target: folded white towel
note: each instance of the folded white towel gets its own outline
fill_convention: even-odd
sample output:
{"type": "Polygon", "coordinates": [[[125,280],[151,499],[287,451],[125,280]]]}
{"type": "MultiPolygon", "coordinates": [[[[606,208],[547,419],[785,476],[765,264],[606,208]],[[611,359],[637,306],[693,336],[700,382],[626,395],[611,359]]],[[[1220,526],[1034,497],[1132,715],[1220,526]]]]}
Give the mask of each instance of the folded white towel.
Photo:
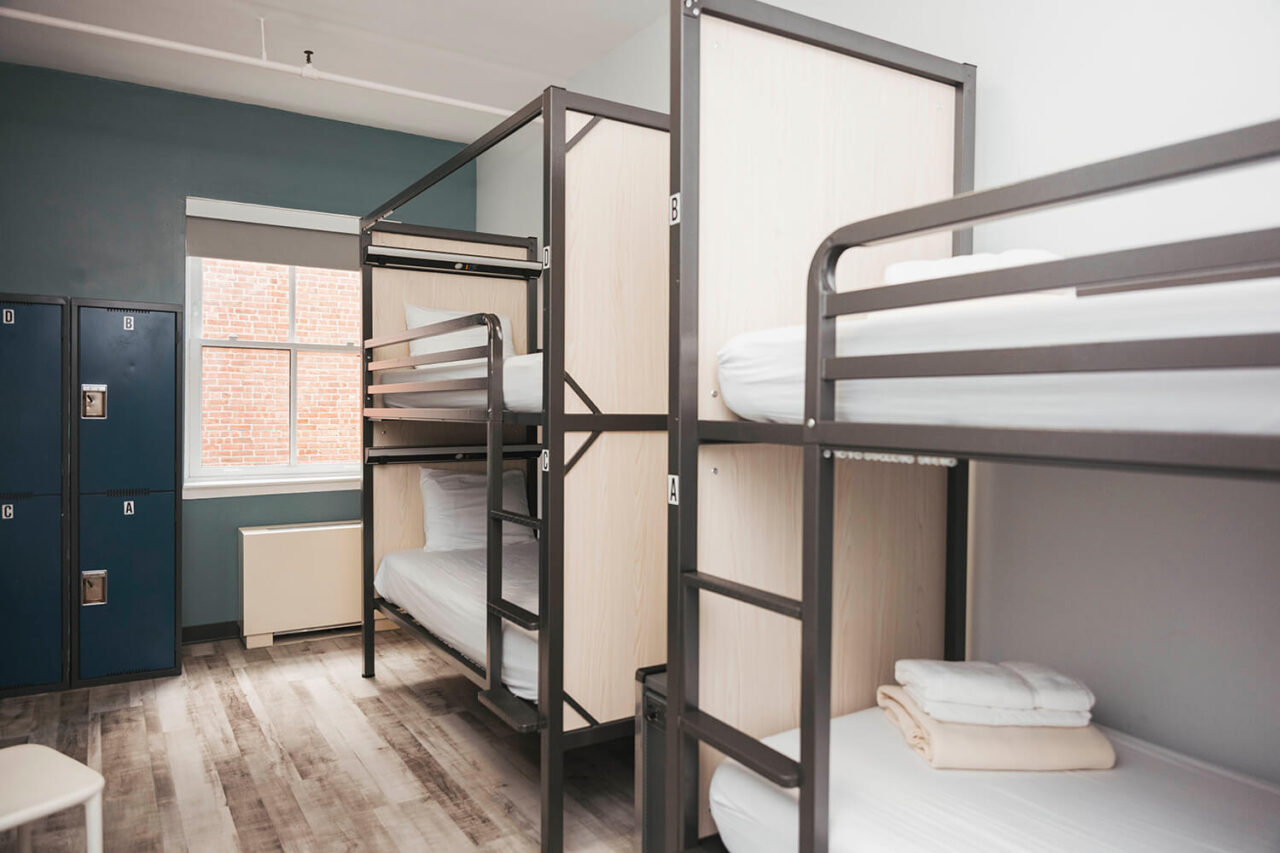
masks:
{"type": "Polygon", "coordinates": [[[898,661],[895,666],[895,679],[911,691],[912,698],[929,714],[928,707],[940,703],[999,709],[1063,711],[1081,713],[1090,711],[1094,703],[1095,697],[1084,684],[1045,666],[1019,662],[995,664],[982,662],[955,662],[907,659],[898,661]]]}
{"type": "Polygon", "coordinates": [[[968,661],[954,662],[936,660],[907,659],[896,661],[895,678],[902,685],[913,689],[913,697],[922,708],[927,703],[935,701],[958,703],[995,708],[1030,709],[1036,707],[1034,692],[1025,679],[1012,670],[993,663],[968,661]]]}
{"type": "Polygon", "coordinates": [[[1091,720],[1091,712],[1042,709],[1022,709],[982,706],[934,700],[922,697],[914,686],[908,685],[902,688],[923,712],[938,721],[990,726],[1003,726],[1069,728],[1087,726],[1091,720]]]}
{"type": "Polygon", "coordinates": [[[1085,712],[1090,711],[1096,700],[1094,695],[1084,683],[1044,665],[1024,662],[1002,662],[1000,666],[1017,673],[1031,686],[1035,697],[1035,707],[1039,709],[1085,712]]]}

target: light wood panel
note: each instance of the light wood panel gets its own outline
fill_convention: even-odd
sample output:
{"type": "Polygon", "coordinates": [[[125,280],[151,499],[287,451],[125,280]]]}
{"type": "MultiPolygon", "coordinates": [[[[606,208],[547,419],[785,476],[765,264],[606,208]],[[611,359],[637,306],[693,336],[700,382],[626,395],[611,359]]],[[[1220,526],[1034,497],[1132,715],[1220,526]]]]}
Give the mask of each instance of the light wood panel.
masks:
{"type": "MultiPolygon", "coordinates": [[[[716,354],[731,337],[744,331],[804,323],[808,267],[818,246],[834,228],[877,214],[950,196],[953,185],[954,88],[706,15],[701,22],[701,80],[699,222],[699,410],[701,419],[736,420],[718,395],[716,354]]],[[[900,260],[949,256],[949,233],[847,253],[838,271],[841,290],[879,283],[885,264],[900,260]]]]}
{"type": "MultiPolygon", "coordinates": [[[[836,462],[833,625],[833,714],[843,714],[873,705],[875,687],[891,679],[893,661],[903,657],[938,657],[942,650],[945,549],[945,473],[942,469],[883,463],[840,461],[836,462]]],[[[698,569],[799,599],[801,595],[802,448],[767,445],[703,446],[699,461],[698,569]]],[[[750,734],[761,737],[799,725],[800,629],[797,621],[706,592],[701,597],[700,707],[750,734]]],[[[706,785],[721,756],[704,747],[702,763],[703,831],[712,831],[705,798],[706,785]]]]}
{"type": "Polygon", "coordinates": [[[669,138],[666,132],[605,119],[597,123],[567,152],[565,165],[566,231],[565,239],[566,369],[603,411],[610,413],[657,413],[667,411],[669,226],[667,220],[669,138]]]}
{"type": "MultiPolygon", "coordinates": [[[[524,281],[379,268],[373,270],[373,332],[375,336],[405,330],[404,303],[428,308],[496,313],[511,320],[514,353],[527,352],[526,313],[526,287],[524,281]]],[[[424,546],[419,465],[385,465],[374,469],[374,535],[375,569],[385,553],[424,546]]],[[[374,446],[403,445],[431,446],[484,443],[484,425],[473,424],[420,423],[400,421],[374,423],[374,446]]],[[[374,232],[374,242],[379,245],[424,249],[522,259],[528,257],[526,248],[374,232]]],[[[407,342],[375,350],[378,359],[408,355],[407,342]]],[[[483,471],[482,463],[437,463],[439,467],[483,471]]],[[[503,435],[509,443],[523,440],[523,427],[508,427],[503,435]]],[[[509,461],[507,468],[523,468],[523,462],[509,461]]]]}
{"type": "MultiPolygon", "coordinates": [[[[617,432],[602,434],[565,479],[564,612],[564,688],[600,722],[633,716],[635,701],[635,669],[664,662],[666,655],[666,542],[667,506],[665,501],[666,433],[617,432]]],[[[566,449],[581,442],[581,438],[572,434],[566,437],[566,449]]]]}

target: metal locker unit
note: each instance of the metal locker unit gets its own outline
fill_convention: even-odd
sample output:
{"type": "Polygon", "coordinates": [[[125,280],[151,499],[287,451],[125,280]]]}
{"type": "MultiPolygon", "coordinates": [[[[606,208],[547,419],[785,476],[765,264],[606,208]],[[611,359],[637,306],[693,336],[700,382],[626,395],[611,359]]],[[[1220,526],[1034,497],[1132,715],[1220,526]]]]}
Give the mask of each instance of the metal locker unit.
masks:
{"type": "Polygon", "coordinates": [[[67,409],[69,317],[65,298],[0,295],[0,650],[0,695],[58,688],[67,682],[68,639],[66,466],[69,444],[67,409]]]}
{"type": "Polygon", "coordinates": [[[71,544],[74,585],[72,615],[73,684],[178,673],[180,660],[180,499],[180,416],[181,310],[179,306],[92,300],[73,300],[73,491],[76,495],[77,517],[71,544]]]}
{"type": "Polygon", "coordinates": [[[64,574],[61,495],[18,496],[2,495],[0,499],[3,518],[0,522],[0,552],[3,556],[4,569],[0,581],[0,684],[7,689],[39,688],[48,689],[59,686],[64,680],[64,574]]]}
{"type": "Polygon", "coordinates": [[[81,575],[78,677],[83,680],[133,673],[165,671],[174,668],[176,645],[174,611],[176,593],[174,503],[173,492],[123,493],[79,496],[79,567],[81,575]]]}
{"type": "Polygon", "coordinates": [[[176,396],[176,321],[174,313],[123,308],[88,307],[76,302],[80,411],[77,467],[81,494],[124,488],[170,491],[175,488],[176,396]]]}

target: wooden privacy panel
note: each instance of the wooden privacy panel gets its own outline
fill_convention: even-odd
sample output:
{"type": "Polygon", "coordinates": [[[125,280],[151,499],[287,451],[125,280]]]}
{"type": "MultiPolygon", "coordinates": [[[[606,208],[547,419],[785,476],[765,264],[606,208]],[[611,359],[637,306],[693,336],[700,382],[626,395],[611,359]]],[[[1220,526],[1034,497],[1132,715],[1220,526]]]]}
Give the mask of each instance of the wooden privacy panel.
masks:
{"type": "MultiPolygon", "coordinates": [[[[667,217],[669,137],[666,132],[608,119],[593,123],[566,153],[565,175],[566,223],[565,236],[566,370],[605,413],[661,413],[667,411],[668,335],[668,230],[667,217]]],[[[591,118],[571,111],[567,122],[569,139],[590,123],[591,118]]],[[[567,392],[566,410],[583,411],[572,392],[567,392]]]]}
{"type": "MultiPolygon", "coordinates": [[[[667,448],[665,432],[615,432],[602,434],[565,479],[564,521],[564,690],[602,723],[634,715],[635,699],[634,673],[638,667],[662,663],[666,658],[666,557],[667,507],[664,490],[667,448]]],[[[581,434],[566,435],[567,455],[582,442],[581,434]]]]}
{"type": "MultiPolygon", "coordinates": [[[[805,323],[807,271],[817,246],[837,227],[880,213],[940,199],[953,194],[955,88],[703,14],[701,21],[701,79],[699,221],[699,410],[701,419],[737,420],[713,391],[719,391],[715,355],[732,336],[746,331],[805,323]]],[[[949,232],[847,253],[838,271],[841,290],[879,284],[885,264],[900,260],[950,256],[949,232]]]]}
{"type": "MultiPolygon", "coordinates": [[[[945,470],[886,463],[840,461],[836,462],[833,625],[833,716],[874,705],[874,687],[891,680],[893,661],[905,657],[941,657],[945,563],[945,470]]],[[[698,471],[698,570],[797,598],[801,598],[802,448],[773,445],[702,446],[698,471]]],[[[799,726],[800,622],[710,593],[701,595],[699,707],[754,736],[764,736],[799,726]]],[[[704,794],[712,772],[723,757],[704,746],[701,759],[703,833],[712,831],[704,794]]]]}
{"type": "MultiPolygon", "coordinates": [[[[497,313],[510,319],[515,353],[526,353],[526,285],[524,281],[416,271],[375,268],[373,272],[373,336],[405,330],[404,303],[439,309],[497,313]]],[[[419,465],[384,465],[373,471],[374,511],[374,564],[376,569],[385,553],[424,546],[419,465]]],[[[414,445],[429,446],[484,443],[484,425],[391,421],[374,423],[374,446],[414,445]]],[[[524,259],[528,258],[527,248],[386,233],[374,231],[374,244],[381,245],[524,259]]],[[[378,348],[375,358],[408,356],[408,343],[378,348]]],[[[450,467],[483,471],[483,463],[440,463],[431,467],[450,467]]],[[[523,441],[524,428],[506,427],[505,441],[523,441]]],[[[510,461],[506,468],[525,467],[521,461],[510,461]]]]}

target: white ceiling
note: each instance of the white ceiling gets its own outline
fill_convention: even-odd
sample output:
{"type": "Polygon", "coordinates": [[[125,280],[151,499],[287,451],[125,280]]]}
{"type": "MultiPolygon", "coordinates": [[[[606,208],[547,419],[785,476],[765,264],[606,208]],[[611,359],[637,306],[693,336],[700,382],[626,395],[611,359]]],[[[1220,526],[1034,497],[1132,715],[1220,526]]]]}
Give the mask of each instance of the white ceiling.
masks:
{"type": "MultiPolygon", "coordinates": [[[[524,104],[549,84],[561,85],[663,13],[666,0],[0,0],[2,6],[256,57],[260,56],[259,16],[266,19],[267,59],[302,65],[304,50],[311,49],[319,70],[512,110],[524,104]]],[[[0,17],[0,61],[48,67],[448,139],[469,141],[500,120],[499,116],[146,46],[0,17]]]]}

